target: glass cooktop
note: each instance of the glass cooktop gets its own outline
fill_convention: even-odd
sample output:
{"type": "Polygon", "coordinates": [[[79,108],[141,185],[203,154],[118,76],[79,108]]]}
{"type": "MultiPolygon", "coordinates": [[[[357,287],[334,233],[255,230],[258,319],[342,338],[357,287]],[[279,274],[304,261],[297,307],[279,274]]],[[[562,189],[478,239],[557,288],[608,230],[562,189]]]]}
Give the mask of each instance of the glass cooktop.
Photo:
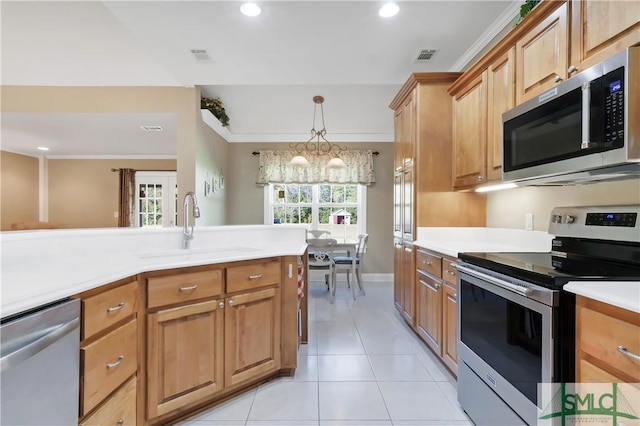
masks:
{"type": "Polygon", "coordinates": [[[554,252],[540,253],[523,252],[519,253],[498,253],[460,253],[459,258],[464,262],[506,275],[539,284],[548,287],[560,287],[568,281],[583,280],[616,281],[640,280],[640,264],[620,263],[609,261],[601,261],[593,258],[554,252]]]}

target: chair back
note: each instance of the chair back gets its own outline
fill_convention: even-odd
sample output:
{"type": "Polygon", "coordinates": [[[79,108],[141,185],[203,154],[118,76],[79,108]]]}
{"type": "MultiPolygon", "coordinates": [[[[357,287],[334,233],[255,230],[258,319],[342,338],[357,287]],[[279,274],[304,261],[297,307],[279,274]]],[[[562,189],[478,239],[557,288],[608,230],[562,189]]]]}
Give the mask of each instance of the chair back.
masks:
{"type": "Polygon", "coordinates": [[[323,230],[307,230],[307,234],[308,234],[307,238],[309,239],[330,238],[331,233],[329,231],[323,230]]]}
{"type": "Polygon", "coordinates": [[[330,269],[332,265],[333,253],[334,249],[337,244],[337,240],[329,238],[314,238],[306,240],[310,251],[313,252],[313,256],[309,256],[308,264],[311,269],[330,269]]]}
{"type": "Polygon", "coordinates": [[[363,261],[363,258],[366,252],[367,243],[368,239],[368,234],[362,234],[358,235],[358,243],[356,247],[356,251],[355,255],[357,259],[361,262],[363,261]]]}

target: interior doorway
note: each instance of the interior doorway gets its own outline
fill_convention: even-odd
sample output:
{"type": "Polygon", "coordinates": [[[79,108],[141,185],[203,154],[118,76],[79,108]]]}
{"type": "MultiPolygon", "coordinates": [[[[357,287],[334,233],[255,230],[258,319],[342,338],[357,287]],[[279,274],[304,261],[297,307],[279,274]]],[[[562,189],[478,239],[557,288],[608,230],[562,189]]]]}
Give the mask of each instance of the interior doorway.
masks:
{"type": "Polygon", "coordinates": [[[173,171],[137,171],[135,175],[135,227],[153,227],[155,228],[176,226],[177,220],[177,172],[173,171]]]}

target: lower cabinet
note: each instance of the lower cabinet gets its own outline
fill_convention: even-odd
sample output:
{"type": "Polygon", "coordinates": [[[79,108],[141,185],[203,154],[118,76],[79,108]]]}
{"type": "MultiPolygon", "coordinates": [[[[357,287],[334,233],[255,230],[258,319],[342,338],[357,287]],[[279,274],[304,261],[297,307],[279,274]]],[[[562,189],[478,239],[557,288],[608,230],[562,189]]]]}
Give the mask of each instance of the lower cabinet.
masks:
{"type": "Polygon", "coordinates": [[[249,292],[227,298],[227,305],[225,309],[225,386],[232,386],[240,384],[275,371],[280,368],[281,319],[280,310],[280,291],[277,287],[262,290],[249,292]]]}
{"type": "Polygon", "coordinates": [[[130,379],[99,408],[92,414],[83,421],[79,423],[79,426],[102,426],[106,425],[127,426],[132,426],[136,425],[136,383],[137,379],[135,376],[130,379]]]}
{"type": "Polygon", "coordinates": [[[457,306],[456,273],[453,264],[455,260],[439,253],[417,248],[416,253],[416,322],[415,331],[453,373],[457,375],[457,306]]]}
{"type": "Polygon", "coordinates": [[[224,339],[224,301],[220,299],[160,311],[148,315],[147,360],[148,375],[147,380],[147,418],[154,418],[211,395],[223,389],[224,355],[223,351],[224,339]]]}

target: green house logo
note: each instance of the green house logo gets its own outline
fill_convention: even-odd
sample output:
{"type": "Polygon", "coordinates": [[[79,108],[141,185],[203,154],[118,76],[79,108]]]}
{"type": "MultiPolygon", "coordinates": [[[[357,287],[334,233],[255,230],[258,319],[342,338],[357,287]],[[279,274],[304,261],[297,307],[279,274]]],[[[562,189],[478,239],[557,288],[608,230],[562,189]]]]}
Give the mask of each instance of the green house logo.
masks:
{"type": "Polygon", "coordinates": [[[580,422],[596,422],[600,424],[607,424],[618,425],[621,419],[639,420],[636,410],[640,410],[638,398],[630,398],[635,403],[631,404],[620,389],[618,383],[604,384],[570,384],[562,383],[556,384],[558,388],[552,396],[550,401],[540,413],[539,420],[555,420],[552,424],[564,426],[568,423],[573,425],[579,417],[580,422]],[[570,422],[566,418],[573,418],[570,422]]]}

